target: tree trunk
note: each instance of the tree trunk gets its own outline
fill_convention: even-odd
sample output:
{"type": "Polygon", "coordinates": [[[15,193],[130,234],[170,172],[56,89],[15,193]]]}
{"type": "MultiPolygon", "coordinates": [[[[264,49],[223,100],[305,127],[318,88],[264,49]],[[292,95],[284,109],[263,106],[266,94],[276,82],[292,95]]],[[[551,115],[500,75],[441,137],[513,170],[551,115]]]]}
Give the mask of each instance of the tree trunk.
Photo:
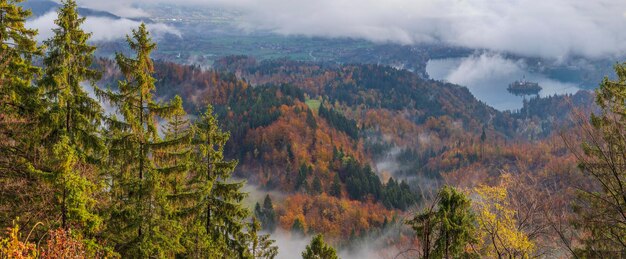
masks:
{"type": "MultiPolygon", "coordinates": [[[[212,180],[211,179],[212,175],[211,160],[211,153],[212,149],[211,142],[211,133],[210,124],[208,130],[207,135],[207,183],[212,180]]],[[[206,229],[207,233],[210,233],[211,215],[211,208],[210,193],[207,199],[207,210],[206,215],[207,213],[206,224],[206,229]]]]}
{"type": "MultiPolygon", "coordinates": [[[[140,161],[139,172],[139,198],[138,200],[140,208],[140,217],[143,213],[141,206],[142,192],[143,178],[144,156],[144,141],[145,135],[143,125],[144,125],[143,118],[143,95],[141,89],[141,85],[139,90],[140,100],[140,128],[141,132],[139,156],[140,161]]],[[[141,223],[143,219],[140,219],[139,223],[138,232],[138,237],[142,237],[142,223],[141,223]]]]}
{"type": "Polygon", "coordinates": [[[61,207],[62,213],[62,228],[66,230],[67,230],[67,216],[66,197],[66,193],[67,191],[64,185],[63,189],[62,200],[62,209],[61,207]]]}

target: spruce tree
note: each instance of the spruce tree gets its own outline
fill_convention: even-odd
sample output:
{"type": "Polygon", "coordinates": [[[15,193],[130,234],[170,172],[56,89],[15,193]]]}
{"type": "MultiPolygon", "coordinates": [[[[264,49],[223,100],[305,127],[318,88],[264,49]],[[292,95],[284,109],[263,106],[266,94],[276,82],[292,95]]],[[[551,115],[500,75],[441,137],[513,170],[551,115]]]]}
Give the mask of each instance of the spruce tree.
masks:
{"type": "Polygon", "coordinates": [[[260,223],[264,230],[268,230],[266,231],[273,232],[276,228],[276,214],[274,210],[272,201],[268,193],[263,202],[263,207],[257,202],[255,206],[254,213],[256,218],[260,220],[260,223]]]}
{"type": "Polygon", "coordinates": [[[321,184],[321,182],[320,178],[316,175],[313,180],[311,187],[312,189],[312,193],[316,195],[319,194],[320,194],[323,192],[321,184]]]}
{"type": "Polygon", "coordinates": [[[194,203],[188,210],[196,222],[200,222],[204,227],[204,234],[208,235],[219,251],[226,256],[242,256],[246,250],[244,242],[240,237],[244,226],[243,220],[247,217],[249,212],[241,203],[246,194],[242,192],[243,182],[233,182],[231,178],[238,161],[226,161],[223,154],[224,147],[230,135],[219,128],[218,122],[214,115],[212,106],[208,105],[207,110],[195,123],[192,160],[194,165],[190,187],[191,191],[195,197],[194,203]]]}
{"type": "Polygon", "coordinates": [[[42,51],[33,37],[37,34],[36,30],[25,28],[25,21],[32,13],[28,10],[24,10],[19,4],[23,0],[0,0],[0,107],[3,121],[20,118],[19,116],[27,116],[37,104],[38,100],[37,89],[32,83],[33,78],[40,73],[40,69],[32,64],[32,59],[37,56],[41,55],[42,51]],[[15,118],[10,118],[11,114],[19,117],[15,118]]]}
{"type": "Polygon", "coordinates": [[[109,227],[110,238],[114,241],[117,249],[125,257],[170,257],[184,250],[179,242],[182,234],[182,228],[174,216],[175,210],[168,196],[167,176],[156,166],[155,155],[171,144],[159,139],[157,122],[159,118],[169,119],[181,108],[176,101],[169,105],[157,104],[153,98],[155,80],[152,76],[154,69],[150,54],[156,46],[151,39],[144,23],[137,30],[133,30],[132,37],[127,35],[127,41],[131,49],[136,52],[136,57],[128,57],[118,53],[116,57],[117,63],[125,77],[118,85],[119,90],[115,92],[110,89],[106,91],[98,91],[99,96],[110,101],[122,118],[114,117],[107,119],[107,131],[109,146],[111,190],[112,198],[111,217],[109,227]]]}
{"type": "Polygon", "coordinates": [[[254,213],[255,217],[258,217],[256,218],[261,219],[261,223],[263,221],[264,213],[263,209],[262,209],[260,204],[258,203],[260,202],[256,202],[255,204],[254,213]]]}
{"type": "Polygon", "coordinates": [[[436,202],[407,222],[416,232],[422,246],[422,254],[424,258],[453,258],[473,256],[473,254],[468,254],[464,248],[475,241],[476,223],[475,217],[471,210],[471,201],[464,194],[449,186],[445,186],[439,191],[436,202]]]}
{"type": "MultiPolygon", "coordinates": [[[[157,169],[165,178],[167,182],[168,193],[170,194],[170,199],[175,203],[179,203],[177,200],[184,198],[186,187],[186,178],[189,173],[191,162],[191,142],[193,135],[190,122],[187,115],[182,106],[183,102],[179,96],[175,96],[171,104],[173,108],[176,108],[171,116],[167,121],[163,128],[164,137],[163,141],[153,146],[155,153],[154,157],[156,161],[157,169]]],[[[176,207],[185,208],[181,205],[176,207]]]]}
{"type": "Polygon", "coordinates": [[[291,233],[296,235],[303,236],[306,234],[303,223],[301,221],[299,218],[296,218],[291,228],[291,233]]]}
{"type": "Polygon", "coordinates": [[[447,258],[453,258],[458,257],[464,253],[465,246],[474,241],[475,223],[475,217],[471,210],[471,201],[462,193],[451,187],[444,187],[440,192],[439,210],[437,211],[436,216],[441,222],[440,234],[439,238],[435,240],[435,255],[447,258]]]}
{"type": "Polygon", "coordinates": [[[32,64],[32,59],[41,54],[41,50],[34,38],[38,31],[25,28],[25,20],[32,14],[18,5],[22,0],[0,0],[0,139],[0,168],[7,172],[18,173],[23,173],[26,167],[16,167],[18,158],[30,164],[33,160],[30,154],[34,145],[39,145],[29,137],[36,137],[37,135],[28,134],[37,119],[36,108],[41,106],[39,102],[39,94],[36,87],[32,83],[33,78],[40,73],[40,69],[32,64]]]}
{"type": "Polygon", "coordinates": [[[53,30],[55,34],[52,38],[46,41],[47,52],[43,62],[45,67],[42,79],[39,81],[39,85],[44,92],[47,100],[48,112],[53,127],[51,135],[57,138],[62,135],[66,135],[82,156],[92,156],[97,155],[96,151],[102,150],[103,145],[98,133],[103,110],[98,102],[89,96],[81,84],[86,83],[95,88],[95,83],[100,77],[99,71],[91,68],[93,57],[96,47],[87,43],[91,35],[83,31],[80,26],[84,23],[85,19],[78,16],[77,7],[75,0],[66,0],[58,11],[58,18],[54,21],[58,27],[53,30]]]}
{"type": "Polygon", "coordinates": [[[21,222],[29,222],[46,221],[49,217],[50,206],[46,206],[50,197],[47,192],[45,184],[34,173],[36,168],[41,168],[42,150],[40,139],[41,133],[38,126],[38,122],[43,108],[38,88],[33,85],[33,79],[40,73],[40,69],[33,64],[32,59],[42,54],[41,49],[34,38],[38,31],[25,28],[25,22],[31,13],[20,6],[21,0],[0,0],[0,171],[0,208],[8,208],[0,210],[0,227],[5,227],[17,217],[21,216],[21,222]],[[29,206],[23,206],[23,200],[31,200],[29,206]],[[16,185],[19,181],[24,184],[16,185]]]}
{"type": "Polygon", "coordinates": [[[54,36],[46,42],[48,50],[43,62],[45,66],[43,76],[39,83],[40,88],[44,91],[47,109],[42,119],[48,131],[45,136],[45,143],[54,143],[55,148],[63,150],[62,154],[55,153],[56,159],[51,167],[56,169],[51,176],[56,187],[60,202],[61,226],[67,229],[71,223],[86,227],[93,232],[98,226],[101,220],[96,214],[92,212],[95,201],[91,198],[96,186],[85,175],[86,171],[94,172],[96,168],[92,166],[101,156],[104,146],[100,133],[101,118],[103,111],[98,102],[90,97],[81,84],[85,81],[95,88],[95,81],[99,79],[99,72],[90,68],[96,47],[87,44],[90,34],[83,31],[80,27],[86,19],[78,16],[76,3],[72,0],[66,0],[58,11],[58,18],[54,21],[58,27],[54,29],[54,36]]]}
{"type": "Polygon", "coordinates": [[[177,95],[172,102],[172,106],[176,108],[172,115],[162,129],[164,137],[163,141],[153,146],[154,150],[154,157],[158,172],[162,175],[164,182],[164,186],[173,214],[170,216],[179,223],[183,229],[181,237],[181,244],[186,250],[176,256],[202,258],[198,251],[210,251],[214,253],[212,246],[212,242],[205,236],[199,233],[202,229],[200,225],[189,218],[187,211],[194,203],[194,197],[190,191],[188,178],[191,172],[192,154],[193,147],[191,142],[194,134],[192,126],[187,114],[182,107],[182,99],[177,95]]]}
{"type": "Polygon", "coordinates": [[[252,222],[248,224],[247,229],[247,233],[245,234],[248,251],[245,257],[253,258],[257,258],[272,259],[276,257],[278,253],[278,247],[273,245],[275,241],[270,239],[270,235],[258,235],[261,228],[261,224],[256,218],[252,218],[252,222]]]}
{"type": "Polygon", "coordinates": [[[294,189],[297,191],[304,189],[304,190],[308,189],[307,174],[311,173],[309,169],[305,164],[301,164],[300,168],[299,168],[297,177],[296,177],[294,189]]]}
{"type": "Polygon", "coordinates": [[[263,222],[264,226],[263,224],[264,229],[269,230],[267,231],[273,232],[276,228],[276,213],[273,207],[273,204],[271,199],[269,195],[266,195],[266,196],[263,203],[263,209],[265,217],[265,221],[263,222]]]}
{"type": "Polygon", "coordinates": [[[306,250],[302,252],[302,259],[338,259],[335,249],[331,246],[330,246],[325,243],[321,234],[319,234],[314,237],[309,245],[307,245],[306,250]]]}
{"type": "Polygon", "coordinates": [[[69,137],[63,135],[60,140],[52,147],[52,162],[54,165],[54,181],[59,193],[61,214],[61,226],[66,229],[71,225],[81,228],[87,233],[92,234],[99,226],[101,222],[100,216],[93,211],[97,201],[94,198],[92,194],[96,192],[98,186],[85,177],[82,176],[79,167],[82,160],[81,156],[77,152],[75,146],[71,144],[69,137]]]}
{"type": "Polygon", "coordinates": [[[331,187],[330,194],[335,197],[340,198],[341,198],[341,184],[338,172],[334,177],[333,180],[331,187]]]}

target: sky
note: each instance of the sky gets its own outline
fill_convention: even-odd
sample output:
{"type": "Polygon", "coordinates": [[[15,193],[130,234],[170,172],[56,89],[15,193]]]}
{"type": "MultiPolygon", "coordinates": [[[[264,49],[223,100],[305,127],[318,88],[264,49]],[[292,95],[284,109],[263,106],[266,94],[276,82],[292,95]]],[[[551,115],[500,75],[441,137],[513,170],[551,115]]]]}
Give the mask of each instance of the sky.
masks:
{"type": "Polygon", "coordinates": [[[623,55],[626,50],[626,1],[622,0],[314,0],[106,0],[78,0],[79,5],[112,12],[125,17],[150,16],[136,5],[140,3],[164,3],[197,6],[229,8],[241,11],[242,16],[238,26],[250,30],[265,30],[287,35],[299,35],[360,38],[378,42],[391,42],[403,44],[430,43],[444,43],[456,46],[496,51],[528,56],[561,59],[573,56],[600,58],[623,55]]]}
{"type": "MultiPolygon", "coordinates": [[[[237,26],[249,31],[262,30],[287,35],[297,35],[331,37],[348,37],[370,40],[376,42],[407,44],[428,43],[443,43],[456,46],[559,60],[575,57],[600,58],[624,56],[626,50],[626,0],[314,0],[99,0],[77,0],[80,6],[112,12],[123,17],[149,17],[148,13],[137,6],[144,4],[174,4],[192,6],[215,7],[238,10],[242,15],[237,26]]],[[[108,40],[123,37],[137,22],[130,20],[114,21],[106,17],[87,22],[88,29],[93,32],[95,40],[108,40]]],[[[55,16],[51,14],[29,23],[46,35],[55,16]]],[[[164,24],[152,24],[153,31],[178,34],[176,30],[164,24]]]]}

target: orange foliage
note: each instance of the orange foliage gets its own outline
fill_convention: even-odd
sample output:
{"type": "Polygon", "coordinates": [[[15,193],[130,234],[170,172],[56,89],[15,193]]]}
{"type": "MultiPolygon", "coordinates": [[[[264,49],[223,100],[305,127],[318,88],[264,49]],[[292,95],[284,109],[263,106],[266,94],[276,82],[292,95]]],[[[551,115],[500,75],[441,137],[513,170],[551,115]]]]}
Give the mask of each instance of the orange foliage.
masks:
{"type": "MultiPolygon", "coordinates": [[[[44,246],[39,246],[28,241],[31,233],[24,240],[20,240],[20,231],[19,227],[16,223],[13,227],[7,229],[8,238],[0,239],[0,258],[32,259],[36,258],[47,259],[65,258],[69,259],[96,258],[114,258],[118,256],[108,251],[102,250],[95,246],[90,249],[86,246],[86,242],[82,238],[72,236],[71,232],[60,228],[55,230],[48,231],[44,246]]],[[[36,226],[42,223],[38,223],[36,226]]]]}
{"type": "Polygon", "coordinates": [[[441,171],[447,183],[457,186],[471,188],[481,183],[494,183],[502,172],[509,172],[515,174],[530,174],[538,176],[562,176],[567,179],[578,170],[576,166],[576,158],[568,150],[560,136],[553,135],[544,140],[534,141],[505,142],[499,139],[486,141],[481,149],[475,144],[466,143],[454,148],[449,149],[440,156],[430,160],[428,166],[432,170],[441,171]]]}
{"type": "Polygon", "coordinates": [[[374,128],[376,129],[385,136],[389,138],[388,140],[397,145],[406,145],[417,144],[418,139],[414,136],[418,136],[422,131],[419,127],[408,119],[406,114],[385,109],[368,109],[363,120],[367,128],[374,128]]]}
{"type": "Polygon", "coordinates": [[[8,228],[7,231],[8,237],[5,239],[0,239],[0,258],[9,258],[24,259],[37,258],[37,250],[35,244],[30,243],[27,241],[19,241],[19,226],[16,225],[12,228],[8,228]]]}
{"type": "Polygon", "coordinates": [[[374,228],[378,228],[382,226],[385,217],[391,219],[395,212],[388,210],[379,203],[343,200],[324,194],[313,196],[298,194],[288,197],[278,211],[280,226],[285,229],[290,229],[296,219],[300,219],[308,233],[323,233],[327,236],[333,238],[346,238],[353,234],[361,234],[374,228]]]}
{"type": "MultiPolygon", "coordinates": [[[[250,160],[261,158],[265,166],[279,168],[286,166],[290,169],[287,173],[282,175],[278,172],[272,172],[271,177],[282,177],[281,183],[285,186],[296,176],[297,170],[301,164],[310,165],[315,169],[315,173],[322,181],[324,189],[332,181],[331,164],[333,157],[333,148],[342,149],[344,153],[354,157],[360,161],[364,161],[363,146],[355,142],[344,133],[330,127],[326,121],[314,114],[317,128],[313,129],[307,125],[307,114],[308,106],[301,102],[297,101],[293,106],[282,105],[280,108],[281,116],[269,126],[253,129],[248,132],[246,138],[246,143],[252,146],[259,147],[258,153],[251,154],[250,160]],[[289,151],[284,147],[289,143],[293,159],[289,158],[289,151]]],[[[258,176],[256,180],[263,184],[268,180],[258,176]]],[[[253,164],[253,161],[246,161],[246,164],[253,164]]]]}
{"type": "Polygon", "coordinates": [[[50,236],[48,240],[47,245],[41,252],[41,258],[66,258],[70,259],[75,258],[87,258],[89,257],[86,251],[84,243],[80,240],[75,238],[70,235],[70,232],[62,229],[55,230],[51,230],[49,233],[50,236]]]}

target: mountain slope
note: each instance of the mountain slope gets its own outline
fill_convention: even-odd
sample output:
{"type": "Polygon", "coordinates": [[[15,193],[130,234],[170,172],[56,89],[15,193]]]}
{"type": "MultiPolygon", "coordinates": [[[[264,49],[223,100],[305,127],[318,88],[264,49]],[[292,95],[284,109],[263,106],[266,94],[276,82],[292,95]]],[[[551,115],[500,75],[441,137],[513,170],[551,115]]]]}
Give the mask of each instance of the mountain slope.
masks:
{"type": "MultiPolygon", "coordinates": [[[[287,195],[288,209],[280,209],[281,224],[286,228],[297,219],[307,226],[313,226],[313,231],[324,231],[327,220],[305,206],[321,203],[337,207],[338,201],[347,200],[364,208],[375,208],[388,215],[409,208],[431,190],[438,187],[440,181],[474,183],[474,179],[487,179],[498,175],[503,168],[513,172],[522,172],[529,169],[541,171],[561,160],[570,161],[569,154],[554,143],[556,138],[552,133],[571,111],[570,100],[582,109],[592,102],[592,96],[583,92],[574,96],[559,96],[529,101],[521,113],[500,112],[476,100],[466,88],[454,85],[420,78],[410,72],[389,67],[372,65],[340,65],[309,63],[280,60],[259,62],[243,57],[229,57],[216,64],[215,71],[167,62],[155,62],[157,95],[165,100],[181,94],[189,112],[196,113],[209,103],[213,105],[224,129],[232,134],[225,151],[228,157],[239,160],[236,174],[264,190],[279,190],[287,195]],[[528,138],[538,138],[540,143],[529,142],[528,138]],[[526,161],[526,168],[518,161],[526,161]]],[[[99,60],[105,76],[100,85],[114,85],[121,76],[111,61],[99,60]]],[[[350,226],[342,225],[340,229],[331,231],[345,238],[350,226]]],[[[574,168],[560,163],[554,171],[574,168]]],[[[376,219],[371,227],[381,227],[380,219],[376,219]]]]}
{"type": "MultiPolygon", "coordinates": [[[[31,18],[36,18],[43,15],[57,10],[61,6],[59,3],[49,0],[28,0],[30,1],[25,1],[20,4],[23,7],[31,10],[32,14],[31,18]]],[[[102,17],[114,19],[119,19],[122,18],[109,12],[79,7],[78,11],[81,16],[102,17]]]]}

